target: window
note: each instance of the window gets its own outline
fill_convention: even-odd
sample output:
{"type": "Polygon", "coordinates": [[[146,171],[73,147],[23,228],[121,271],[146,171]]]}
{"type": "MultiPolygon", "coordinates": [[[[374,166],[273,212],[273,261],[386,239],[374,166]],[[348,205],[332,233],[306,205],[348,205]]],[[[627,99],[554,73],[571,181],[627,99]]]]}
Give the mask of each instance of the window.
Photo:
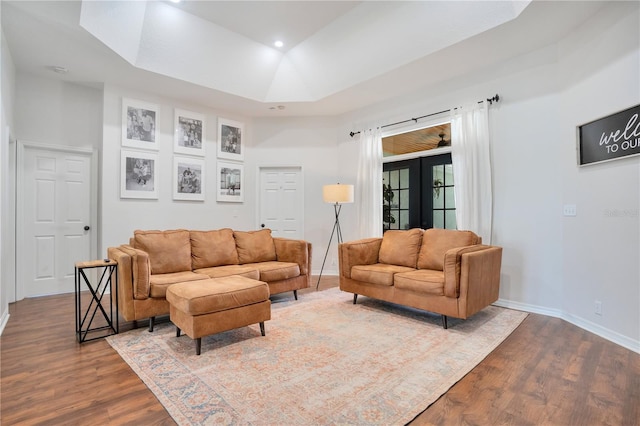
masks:
{"type": "Polygon", "coordinates": [[[446,147],[449,142],[450,126],[446,124],[392,136],[393,144],[388,141],[384,149],[387,137],[383,138],[383,149],[387,158],[383,166],[383,231],[392,229],[433,228],[456,229],[453,171],[450,150],[446,147]],[[391,148],[402,158],[406,158],[408,151],[422,145],[423,149],[408,156],[415,157],[392,162],[393,154],[387,155],[391,148]],[[405,147],[401,146],[403,141],[407,143],[405,147]]]}

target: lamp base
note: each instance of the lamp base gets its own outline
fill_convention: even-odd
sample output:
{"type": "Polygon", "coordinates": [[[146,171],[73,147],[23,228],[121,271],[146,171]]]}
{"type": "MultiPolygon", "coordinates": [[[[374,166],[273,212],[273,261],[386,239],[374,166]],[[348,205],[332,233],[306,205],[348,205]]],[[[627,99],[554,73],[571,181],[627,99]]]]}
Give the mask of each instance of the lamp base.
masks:
{"type": "Polygon", "coordinates": [[[316,290],[318,290],[323,271],[334,234],[338,233],[337,234],[338,245],[343,242],[339,220],[339,216],[341,209],[342,205],[335,203],[334,208],[335,220],[333,228],[325,254],[322,265],[320,273],[316,287],[316,290]]]}

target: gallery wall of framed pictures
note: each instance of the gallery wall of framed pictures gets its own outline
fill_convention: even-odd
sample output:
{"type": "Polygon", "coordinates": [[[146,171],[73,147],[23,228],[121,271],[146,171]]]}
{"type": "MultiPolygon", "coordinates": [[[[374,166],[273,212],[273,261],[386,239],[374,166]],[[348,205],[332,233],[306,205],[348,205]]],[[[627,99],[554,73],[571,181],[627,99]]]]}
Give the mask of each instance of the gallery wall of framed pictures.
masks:
{"type": "MultiPolygon", "coordinates": [[[[206,123],[205,114],[178,108],[174,108],[173,133],[173,168],[171,172],[160,169],[161,144],[162,134],[158,131],[159,115],[158,105],[149,102],[122,97],[122,138],[120,178],[120,198],[159,199],[160,176],[170,177],[172,189],[172,199],[176,201],[205,201],[205,190],[208,176],[205,172],[208,153],[206,147],[206,123]]],[[[217,202],[236,202],[240,203],[244,201],[244,170],[243,165],[245,150],[244,123],[224,118],[218,118],[217,123],[216,159],[217,163],[214,186],[217,202]]]]}

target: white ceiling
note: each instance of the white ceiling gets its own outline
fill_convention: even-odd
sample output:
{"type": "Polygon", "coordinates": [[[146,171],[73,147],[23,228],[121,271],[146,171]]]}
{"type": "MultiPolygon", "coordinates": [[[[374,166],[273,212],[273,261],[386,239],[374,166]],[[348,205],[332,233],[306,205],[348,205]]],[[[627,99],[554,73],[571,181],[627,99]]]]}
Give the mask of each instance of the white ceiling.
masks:
{"type": "Polygon", "coordinates": [[[407,1],[187,1],[178,5],[163,1],[2,1],[1,5],[3,31],[18,71],[100,87],[104,82],[156,93],[213,108],[232,111],[251,116],[291,115],[335,115],[439,84],[474,71],[490,68],[510,59],[557,41],[597,11],[606,2],[533,1],[407,1]],[[52,73],[54,65],[68,68],[67,74],[52,73]],[[278,37],[286,43],[280,50],[272,46],[278,37]],[[282,104],[285,109],[272,108],[282,104]]]}
{"type": "Polygon", "coordinates": [[[172,6],[244,36],[256,42],[269,46],[277,39],[288,42],[281,50],[286,51],[294,47],[361,3],[361,1],[184,1],[178,4],[168,3],[172,6]]]}

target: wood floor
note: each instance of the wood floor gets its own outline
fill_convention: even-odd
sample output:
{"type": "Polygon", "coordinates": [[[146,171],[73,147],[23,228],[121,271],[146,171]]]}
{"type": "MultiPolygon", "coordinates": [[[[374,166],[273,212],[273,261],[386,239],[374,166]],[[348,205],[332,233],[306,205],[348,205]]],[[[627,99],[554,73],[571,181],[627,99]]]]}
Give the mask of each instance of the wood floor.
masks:
{"type": "MultiPolygon", "coordinates": [[[[531,314],[518,329],[472,371],[413,421],[412,425],[440,424],[445,425],[640,425],[640,355],[558,319],[531,314]]],[[[123,425],[171,425],[176,424],[151,392],[105,340],[76,344],[74,328],[74,295],[68,294],[23,300],[10,305],[10,319],[0,339],[0,424],[5,425],[123,425]]],[[[320,289],[337,286],[337,277],[323,277],[320,289]]],[[[299,292],[301,298],[316,288],[299,292]]],[[[120,331],[132,328],[130,324],[123,324],[120,331]]]]}

